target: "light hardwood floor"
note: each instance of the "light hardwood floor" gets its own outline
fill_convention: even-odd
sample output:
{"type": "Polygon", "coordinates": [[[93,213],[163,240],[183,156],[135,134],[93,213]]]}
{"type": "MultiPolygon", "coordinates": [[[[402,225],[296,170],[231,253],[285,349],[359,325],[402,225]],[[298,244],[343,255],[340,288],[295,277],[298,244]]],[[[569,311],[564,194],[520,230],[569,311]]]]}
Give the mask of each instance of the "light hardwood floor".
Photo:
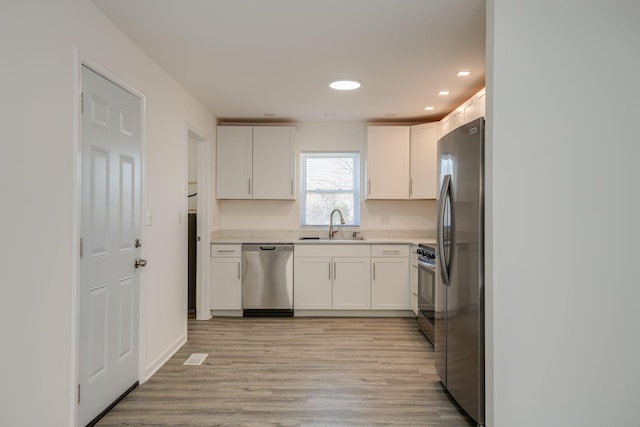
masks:
{"type": "Polygon", "coordinates": [[[433,363],[433,348],[417,328],[415,319],[387,318],[219,318],[209,321],[189,320],[188,343],[148,381],[137,388],[102,419],[98,426],[129,425],[270,426],[470,426],[475,425],[448,396],[439,382],[433,363]],[[210,353],[202,366],[185,366],[181,364],[193,353],[210,353]]]}

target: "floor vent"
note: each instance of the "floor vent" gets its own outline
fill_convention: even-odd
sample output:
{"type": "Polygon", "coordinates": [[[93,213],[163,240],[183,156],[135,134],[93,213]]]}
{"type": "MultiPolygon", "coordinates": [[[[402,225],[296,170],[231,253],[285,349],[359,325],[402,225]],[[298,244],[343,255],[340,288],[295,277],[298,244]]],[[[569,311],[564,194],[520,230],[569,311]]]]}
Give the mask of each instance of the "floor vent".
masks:
{"type": "Polygon", "coordinates": [[[207,358],[208,354],[202,353],[194,353],[182,364],[184,365],[188,365],[192,366],[197,365],[201,365],[204,361],[207,358]]]}

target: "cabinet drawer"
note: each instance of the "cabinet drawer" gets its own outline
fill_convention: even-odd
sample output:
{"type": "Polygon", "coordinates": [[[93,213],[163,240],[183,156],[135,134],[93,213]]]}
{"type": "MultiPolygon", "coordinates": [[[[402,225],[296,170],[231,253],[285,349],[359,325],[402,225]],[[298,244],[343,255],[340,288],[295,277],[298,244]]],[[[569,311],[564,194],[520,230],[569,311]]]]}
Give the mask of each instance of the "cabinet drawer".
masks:
{"type": "Polygon", "coordinates": [[[295,257],[369,257],[370,251],[370,245],[366,244],[352,244],[348,243],[342,244],[300,244],[295,246],[295,257]]]}
{"type": "Polygon", "coordinates": [[[211,258],[241,257],[242,252],[242,244],[211,244],[211,258]]]}
{"type": "Polygon", "coordinates": [[[371,257],[409,257],[409,245],[403,244],[384,244],[376,245],[374,243],[371,247],[371,257]]]}

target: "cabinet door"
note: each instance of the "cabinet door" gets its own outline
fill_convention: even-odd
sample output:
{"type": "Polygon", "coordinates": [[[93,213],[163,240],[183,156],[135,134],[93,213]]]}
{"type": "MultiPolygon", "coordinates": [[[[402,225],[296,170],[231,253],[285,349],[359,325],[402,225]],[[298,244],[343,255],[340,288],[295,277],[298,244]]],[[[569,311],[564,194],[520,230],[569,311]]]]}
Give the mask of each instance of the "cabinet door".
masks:
{"type": "Polygon", "coordinates": [[[390,310],[403,309],[409,309],[409,262],[407,258],[372,258],[372,277],[371,292],[372,309],[390,310]]]}
{"type": "Polygon", "coordinates": [[[483,89],[476,94],[477,112],[477,117],[485,117],[486,111],[486,89],[483,89]]]}
{"type": "Polygon", "coordinates": [[[439,138],[441,138],[447,134],[452,130],[452,121],[451,116],[446,116],[440,123],[440,127],[439,138]]]}
{"type": "Polygon", "coordinates": [[[410,146],[410,132],[408,126],[367,126],[367,180],[366,199],[409,199],[409,168],[410,146]]]}
{"type": "Polygon", "coordinates": [[[216,153],[216,198],[221,199],[252,199],[252,128],[247,126],[220,126],[217,128],[216,153]]]}
{"type": "Polygon", "coordinates": [[[451,130],[455,129],[459,127],[463,124],[463,120],[464,116],[463,117],[463,112],[461,109],[457,109],[452,113],[451,118],[451,130]]]}
{"type": "Polygon", "coordinates": [[[211,258],[211,299],[210,301],[212,310],[241,310],[241,258],[211,258]]]}
{"type": "Polygon", "coordinates": [[[371,292],[370,271],[370,258],[334,258],[333,263],[333,309],[370,309],[371,305],[370,292],[371,292]]]}
{"type": "Polygon", "coordinates": [[[294,142],[295,128],[291,126],[265,126],[263,127],[253,127],[253,199],[295,199],[295,175],[294,142]]]}
{"type": "Polygon", "coordinates": [[[437,154],[438,126],[437,122],[411,126],[411,166],[410,199],[435,199],[437,194],[437,154]]]}
{"type": "Polygon", "coordinates": [[[294,267],[294,309],[332,309],[332,265],[331,258],[325,257],[315,257],[313,258],[295,258],[294,267]]]}
{"type": "Polygon", "coordinates": [[[462,114],[463,116],[461,124],[465,124],[477,118],[478,117],[476,97],[473,97],[467,101],[462,107],[462,114]]]}
{"type": "Polygon", "coordinates": [[[416,251],[417,247],[413,246],[411,251],[410,260],[410,270],[409,274],[410,292],[410,307],[414,314],[418,315],[418,271],[417,256],[416,251]]]}

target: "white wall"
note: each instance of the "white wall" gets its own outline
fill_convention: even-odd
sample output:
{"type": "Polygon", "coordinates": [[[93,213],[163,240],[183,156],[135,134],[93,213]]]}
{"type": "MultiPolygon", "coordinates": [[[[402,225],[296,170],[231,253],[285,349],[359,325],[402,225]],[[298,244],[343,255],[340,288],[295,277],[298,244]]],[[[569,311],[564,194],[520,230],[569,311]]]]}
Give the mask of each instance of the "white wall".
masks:
{"type": "Polygon", "coordinates": [[[145,206],[153,210],[153,226],[143,228],[143,257],[150,261],[141,277],[143,303],[142,358],[143,380],[186,338],[186,221],[178,224],[178,214],[186,210],[187,142],[187,121],[212,140],[215,136],[214,118],[115,28],[90,2],[83,0],[35,1],[8,1],[0,3],[0,99],[0,186],[2,195],[0,277],[0,326],[3,348],[0,366],[0,425],[23,426],[65,426],[74,424],[76,371],[76,328],[78,229],[79,216],[76,165],[78,151],[78,66],[76,48],[146,96],[146,181],[145,206]]]}
{"type": "Polygon", "coordinates": [[[640,167],[640,140],[638,136],[639,101],[640,37],[640,4],[636,1],[566,1],[492,0],[488,2],[488,153],[492,175],[489,185],[488,233],[489,237],[487,305],[493,312],[488,333],[489,371],[487,376],[493,395],[488,426],[629,426],[639,424],[637,408],[640,401],[640,282],[637,263],[640,258],[640,167]]]}
{"type": "MultiPolygon", "coordinates": [[[[300,228],[300,201],[247,201],[223,200],[219,201],[221,212],[220,229],[235,230],[263,229],[268,230],[294,230],[300,228]]],[[[361,198],[361,229],[370,230],[435,230],[435,201],[383,201],[377,200],[365,201],[362,193],[361,198]]],[[[366,125],[362,123],[298,123],[296,135],[296,168],[299,173],[300,151],[361,151],[361,176],[364,177],[366,131],[366,125]]]]}

